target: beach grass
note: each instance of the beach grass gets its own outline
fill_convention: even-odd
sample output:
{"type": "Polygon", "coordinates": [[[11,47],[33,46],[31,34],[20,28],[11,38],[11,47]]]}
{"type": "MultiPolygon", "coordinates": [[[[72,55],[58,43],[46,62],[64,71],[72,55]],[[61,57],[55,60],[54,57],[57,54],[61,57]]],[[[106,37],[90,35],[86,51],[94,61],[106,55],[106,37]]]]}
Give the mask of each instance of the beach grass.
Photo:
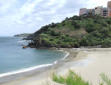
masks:
{"type": "Polygon", "coordinates": [[[100,74],[101,77],[103,81],[106,85],[111,85],[111,81],[106,75],[102,73],[103,74],[100,74]]]}
{"type": "Polygon", "coordinates": [[[61,84],[70,85],[89,85],[89,83],[85,81],[78,75],[72,71],[70,70],[67,76],[59,76],[55,74],[53,74],[53,78],[52,76],[53,81],[61,84]]]}
{"type": "MultiPolygon", "coordinates": [[[[52,80],[57,83],[67,85],[92,85],[90,83],[82,79],[81,77],[71,70],[70,70],[67,76],[61,76],[54,73],[53,72],[52,80]]],[[[99,85],[111,85],[111,81],[106,75],[102,73],[103,74],[100,74],[102,81],[99,85]]]]}

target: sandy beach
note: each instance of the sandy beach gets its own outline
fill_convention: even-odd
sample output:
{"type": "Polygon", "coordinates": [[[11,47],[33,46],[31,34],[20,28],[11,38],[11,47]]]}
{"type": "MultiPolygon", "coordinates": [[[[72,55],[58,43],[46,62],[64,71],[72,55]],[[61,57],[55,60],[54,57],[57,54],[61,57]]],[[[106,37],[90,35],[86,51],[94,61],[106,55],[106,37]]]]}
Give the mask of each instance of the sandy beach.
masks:
{"type": "Polygon", "coordinates": [[[53,65],[55,66],[50,66],[50,67],[39,70],[34,69],[36,70],[27,73],[23,73],[21,74],[8,77],[0,78],[0,85],[47,85],[48,82],[48,85],[60,85],[55,83],[51,80],[51,74],[54,72],[60,75],[65,75],[70,69],[74,71],[81,76],[84,80],[88,81],[93,85],[99,85],[99,84],[101,80],[100,75],[101,73],[105,73],[110,79],[111,77],[111,48],[92,48],[88,49],[87,47],[87,49],[83,48],[79,49],[80,48],[76,49],[62,49],[60,50],[64,50],[70,53],[70,54],[64,61],[58,62],[60,63],[53,65]]]}

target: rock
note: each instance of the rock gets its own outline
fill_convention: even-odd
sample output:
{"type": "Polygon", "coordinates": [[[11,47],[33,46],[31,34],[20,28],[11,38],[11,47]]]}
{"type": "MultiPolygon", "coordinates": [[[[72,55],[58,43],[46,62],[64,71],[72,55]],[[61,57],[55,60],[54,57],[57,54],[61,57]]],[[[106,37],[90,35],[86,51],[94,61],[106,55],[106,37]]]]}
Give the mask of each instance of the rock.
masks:
{"type": "Polygon", "coordinates": [[[27,46],[23,46],[23,49],[29,48],[27,46]]]}

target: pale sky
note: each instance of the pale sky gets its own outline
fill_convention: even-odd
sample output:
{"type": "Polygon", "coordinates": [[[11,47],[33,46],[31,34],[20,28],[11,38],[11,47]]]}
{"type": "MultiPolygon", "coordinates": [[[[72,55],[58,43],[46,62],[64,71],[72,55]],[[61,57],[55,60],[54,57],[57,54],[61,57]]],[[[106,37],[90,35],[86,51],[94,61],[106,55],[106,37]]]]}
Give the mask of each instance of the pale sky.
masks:
{"type": "Polygon", "coordinates": [[[48,24],[52,22],[59,22],[66,18],[66,17],[70,17],[74,15],[78,15],[79,11],[79,9],[84,7],[88,8],[92,8],[96,6],[102,6],[106,7],[109,0],[0,0],[0,36],[11,36],[15,34],[24,33],[31,33],[37,31],[42,26],[48,24]]]}

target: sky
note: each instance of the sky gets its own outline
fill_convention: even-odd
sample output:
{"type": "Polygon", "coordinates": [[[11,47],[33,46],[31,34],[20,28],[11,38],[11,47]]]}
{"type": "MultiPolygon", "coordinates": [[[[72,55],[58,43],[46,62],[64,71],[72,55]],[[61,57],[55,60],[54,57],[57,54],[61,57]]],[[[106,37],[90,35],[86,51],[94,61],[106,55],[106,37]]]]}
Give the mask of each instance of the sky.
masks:
{"type": "Polygon", "coordinates": [[[80,14],[79,13],[79,9],[82,8],[93,8],[97,6],[102,6],[106,7],[109,0],[0,0],[0,36],[11,36],[16,34],[25,33],[32,33],[40,29],[40,27],[53,22],[60,22],[66,18],[67,17],[69,17],[80,14]]]}

